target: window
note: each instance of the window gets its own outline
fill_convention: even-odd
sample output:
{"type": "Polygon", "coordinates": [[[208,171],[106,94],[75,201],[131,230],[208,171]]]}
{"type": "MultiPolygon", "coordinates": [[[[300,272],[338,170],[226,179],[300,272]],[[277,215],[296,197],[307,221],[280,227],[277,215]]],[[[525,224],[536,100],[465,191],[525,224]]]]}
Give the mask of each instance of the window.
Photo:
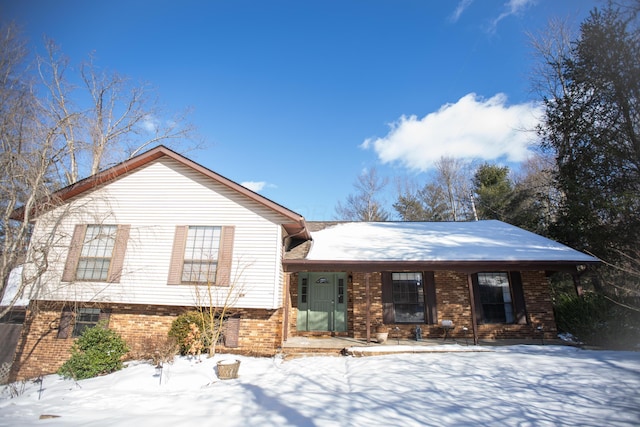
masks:
{"type": "Polygon", "coordinates": [[[482,272],[473,275],[472,280],[474,288],[474,294],[476,313],[476,318],[479,323],[490,324],[526,324],[527,320],[522,282],[521,276],[519,272],[482,272]]]}
{"type": "Polygon", "coordinates": [[[478,282],[480,298],[483,310],[483,319],[485,323],[513,323],[514,318],[513,313],[513,307],[509,282],[508,273],[478,273],[478,282]]]}
{"type": "Polygon", "coordinates": [[[300,289],[300,303],[302,304],[306,304],[308,300],[308,279],[309,278],[306,277],[302,278],[302,280],[300,289]]]}
{"type": "Polygon", "coordinates": [[[215,283],[221,231],[221,227],[199,226],[190,226],[188,229],[181,282],[185,283],[215,283]]]}
{"type": "Polygon", "coordinates": [[[62,311],[58,328],[57,338],[64,339],[71,337],[79,337],[86,329],[95,327],[99,321],[104,321],[108,323],[110,315],[110,311],[108,309],[104,309],[89,307],[65,307],[62,311]]]}
{"type": "Polygon", "coordinates": [[[387,324],[401,323],[424,324],[432,324],[437,322],[434,277],[432,272],[394,272],[392,273],[383,273],[382,278],[383,322],[387,324]]]}
{"type": "Polygon", "coordinates": [[[392,283],[393,299],[395,315],[395,323],[424,323],[424,288],[422,285],[422,273],[392,273],[392,283]]]}
{"type": "Polygon", "coordinates": [[[85,236],[76,272],[76,280],[104,281],[107,280],[111,259],[115,245],[117,228],[115,225],[88,225],[86,229],[85,236]]]}
{"type": "Polygon", "coordinates": [[[96,326],[99,320],[100,316],[100,309],[96,308],[78,308],[76,311],[76,315],[74,327],[72,336],[76,337],[80,336],[85,329],[91,328],[96,326]]]}
{"type": "Polygon", "coordinates": [[[230,286],[230,281],[235,227],[231,226],[176,226],[168,278],[168,284],[209,284],[219,286],[230,286]]]}
{"type": "Polygon", "coordinates": [[[91,225],[77,224],[72,236],[67,258],[62,276],[62,282],[71,282],[75,280],[86,281],[98,281],[116,283],[120,281],[130,229],[130,225],[91,225]]]}

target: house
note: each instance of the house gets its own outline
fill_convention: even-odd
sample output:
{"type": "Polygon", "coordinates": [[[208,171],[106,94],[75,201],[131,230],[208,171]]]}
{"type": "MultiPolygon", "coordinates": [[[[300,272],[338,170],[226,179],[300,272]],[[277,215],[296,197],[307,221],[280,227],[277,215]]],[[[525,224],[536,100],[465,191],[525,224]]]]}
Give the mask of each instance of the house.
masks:
{"type": "Polygon", "coordinates": [[[575,275],[581,266],[599,262],[595,258],[543,237],[500,221],[487,220],[470,222],[307,222],[312,238],[287,253],[283,262],[285,271],[291,273],[292,317],[290,328],[296,334],[330,331],[352,337],[370,339],[371,327],[376,324],[392,325],[399,338],[414,338],[418,325],[423,338],[439,338],[450,332],[459,336],[467,333],[475,340],[551,338],[557,334],[548,280],[548,273],[562,271],[575,275]]]}
{"type": "MultiPolygon", "coordinates": [[[[470,223],[345,223],[307,222],[302,216],[170,150],[160,146],[59,191],[49,209],[35,220],[30,250],[32,258],[46,240],[46,269],[32,288],[23,331],[16,350],[12,374],[13,379],[30,378],[56,371],[68,357],[75,337],[102,319],[128,342],[132,356],[147,354],[163,342],[174,319],[186,309],[228,301],[234,310],[226,325],[224,351],[258,355],[273,355],[288,338],[299,335],[340,335],[367,339],[376,321],[392,325],[408,337],[421,325],[425,338],[440,336],[442,319],[466,327],[475,337],[500,338],[530,338],[536,329],[552,336],[555,328],[546,272],[571,271],[598,260],[544,238],[497,221],[470,223]]],[[[27,275],[36,267],[27,261],[24,268],[27,275]]]]}

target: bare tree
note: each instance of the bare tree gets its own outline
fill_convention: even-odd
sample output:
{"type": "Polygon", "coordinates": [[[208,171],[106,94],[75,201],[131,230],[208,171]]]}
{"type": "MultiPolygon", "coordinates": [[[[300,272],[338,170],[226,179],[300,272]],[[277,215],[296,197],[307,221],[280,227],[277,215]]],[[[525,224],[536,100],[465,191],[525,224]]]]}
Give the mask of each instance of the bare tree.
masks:
{"type": "Polygon", "coordinates": [[[554,178],[556,169],[553,157],[543,152],[535,152],[523,162],[519,171],[513,174],[513,178],[515,194],[510,216],[513,220],[513,224],[542,235],[549,235],[549,227],[556,219],[562,196],[555,185],[554,178]]]}
{"type": "Polygon", "coordinates": [[[442,157],[435,163],[436,173],[435,182],[442,188],[446,198],[450,214],[450,220],[456,221],[469,219],[471,187],[470,182],[469,164],[460,159],[456,159],[452,157],[442,157]]]}
{"type": "Polygon", "coordinates": [[[571,57],[571,42],[575,37],[569,21],[565,19],[551,18],[543,32],[536,34],[528,33],[529,42],[536,60],[531,72],[530,79],[533,91],[543,98],[560,99],[568,92],[566,77],[563,72],[563,60],[571,57]]]}
{"type": "Polygon", "coordinates": [[[13,301],[0,309],[0,317],[8,312],[25,288],[37,293],[30,285],[43,282],[39,279],[48,269],[50,255],[64,236],[56,231],[64,219],[69,217],[78,206],[61,207],[56,199],[56,190],[110,166],[109,162],[121,161],[156,143],[190,137],[192,127],[179,119],[160,121],[159,109],[149,108],[144,90],[130,87],[129,81],[114,74],[101,73],[91,61],[83,66],[81,76],[91,100],[89,107],[80,108],[75,87],[69,83],[67,61],[52,41],[47,44],[48,58],[39,57],[35,64],[28,61],[29,51],[17,27],[12,24],[0,28],[0,168],[2,176],[0,183],[0,296],[4,295],[10,272],[20,264],[27,264],[13,301]],[[51,232],[38,235],[37,242],[32,236],[32,229],[36,219],[51,232]],[[44,95],[36,90],[43,89],[44,95]],[[43,218],[46,211],[46,225],[43,218]]]}
{"type": "Polygon", "coordinates": [[[417,190],[413,187],[406,185],[404,189],[399,188],[397,199],[393,206],[403,220],[422,221],[457,221],[473,219],[473,213],[471,197],[471,164],[459,159],[448,157],[443,157],[434,164],[434,173],[430,180],[421,188],[417,190]]]}
{"type": "Polygon", "coordinates": [[[251,264],[238,261],[235,272],[230,276],[228,286],[223,286],[217,285],[209,280],[206,284],[200,285],[194,285],[194,297],[197,311],[200,316],[202,324],[204,328],[199,338],[202,346],[208,345],[208,353],[209,357],[214,357],[218,343],[223,335],[225,328],[225,322],[229,316],[233,316],[237,303],[246,291],[243,277],[246,270],[251,264]]]}
{"type": "MultiPolygon", "coordinates": [[[[0,238],[2,242],[0,265],[1,283],[0,296],[4,293],[10,271],[20,263],[26,260],[32,221],[41,211],[53,203],[51,175],[62,153],[58,150],[54,143],[68,119],[65,115],[53,120],[43,117],[42,106],[34,95],[33,84],[29,79],[26,48],[15,25],[9,25],[2,28],[0,35],[0,145],[0,168],[2,175],[0,182],[0,203],[2,207],[2,216],[0,220],[0,238]]],[[[47,261],[36,244],[31,257],[41,264],[35,270],[40,272],[47,261]]],[[[27,283],[23,281],[13,301],[0,312],[0,316],[5,315],[27,283]]]]}
{"type": "Polygon", "coordinates": [[[68,60],[52,40],[46,40],[47,57],[38,56],[38,69],[41,82],[47,91],[46,111],[55,118],[68,117],[57,143],[66,147],[66,158],[59,164],[65,184],[71,184],[160,143],[171,145],[172,141],[182,142],[194,139],[194,127],[187,120],[186,113],[167,119],[152,96],[153,90],[147,85],[136,85],[129,79],[115,72],[108,72],[99,68],[91,54],[88,60],[80,65],[80,78],[82,84],[79,88],[70,83],[68,77],[68,60]],[[74,102],[75,97],[86,97],[90,100],[87,107],[74,102]]]}
{"type": "Polygon", "coordinates": [[[354,185],[356,192],[349,195],[344,205],[338,201],[336,208],[337,217],[342,220],[361,221],[385,221],[389,219],[389,214],[384,208],[379,198],[381,192],[388,183],[388,179],[379,177],[375,168],[372,168],[359,175],[354,185]]]}

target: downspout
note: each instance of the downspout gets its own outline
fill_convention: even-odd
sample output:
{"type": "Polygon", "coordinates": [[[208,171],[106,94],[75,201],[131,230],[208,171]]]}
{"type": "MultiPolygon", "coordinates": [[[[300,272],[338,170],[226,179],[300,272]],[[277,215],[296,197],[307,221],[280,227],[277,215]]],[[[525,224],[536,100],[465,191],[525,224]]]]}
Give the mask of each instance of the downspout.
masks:
{"type": "Polygon", "coordinates": [[[290,300],[291,302],[290,295],[290,285],[291,273],[285,273],[285,298],[284,317],[283,338],[283,342],[286,342],[288,338],[289,320],[290,300]]]}
{"type": "Polygon", "coordinates": [[[473,335],[474,345],[478,345],[477,319],[476,314],[475,299],[473,289],[473,283],[471,274],[467,274],[469,292],[469,296],[471,312],[471,323],[473,335]]]}
{"type": "MultiPolygon", "coordinates": [[[[289,324],[289,320],[291,301],[290,291],[291,273],[284,272],[283,267],[281,270],[284,275],[285,284],[284,285],[285,294],[284,303],[284,311],[283,342],[286,342],[288,338],[289,324]]],[[[282,259],[284,259],[284,254],[287,250],[287,241],[291,241],[291,239],[304,233],[307,232],[306,225],[305,227],[303,218],[299,222],[302,227],[301,230],[293,234],[284,236],[282,239],[281,264],[282,266],[282,259]]]]}

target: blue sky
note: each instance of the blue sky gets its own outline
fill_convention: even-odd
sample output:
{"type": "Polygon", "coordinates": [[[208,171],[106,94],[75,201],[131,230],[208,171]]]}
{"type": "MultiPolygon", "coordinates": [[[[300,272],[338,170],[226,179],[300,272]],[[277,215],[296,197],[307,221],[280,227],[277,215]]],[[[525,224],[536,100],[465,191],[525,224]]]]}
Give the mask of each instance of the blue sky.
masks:
{"type": "Polygon", "coordinates": [[[394,177],[406,177],[424,184],[434,163],[443,155],[515,166],[526,157],[532,135],[521,130],[534,125],[540,110],[530,84],[533,58],[526,33],[542,31],[551,17],[558,17],[578,25],[593,7],[603,5],[596,0],[298,0],[172,1],[0,0],[0,20],[18,22],[34,47],[41,50],[44,35],[56,41],[75,67],[94,51],[97,65],[153,86],[165,110],[171,114],[192,108],[190,119],[205,142],[205,148],[187,154],[193,160],[313,220],[334,220],[336,202],[345,200],[359,174],[374,167],[391,181],[384,196],[390,207],[395,195],[394,177]]]}

